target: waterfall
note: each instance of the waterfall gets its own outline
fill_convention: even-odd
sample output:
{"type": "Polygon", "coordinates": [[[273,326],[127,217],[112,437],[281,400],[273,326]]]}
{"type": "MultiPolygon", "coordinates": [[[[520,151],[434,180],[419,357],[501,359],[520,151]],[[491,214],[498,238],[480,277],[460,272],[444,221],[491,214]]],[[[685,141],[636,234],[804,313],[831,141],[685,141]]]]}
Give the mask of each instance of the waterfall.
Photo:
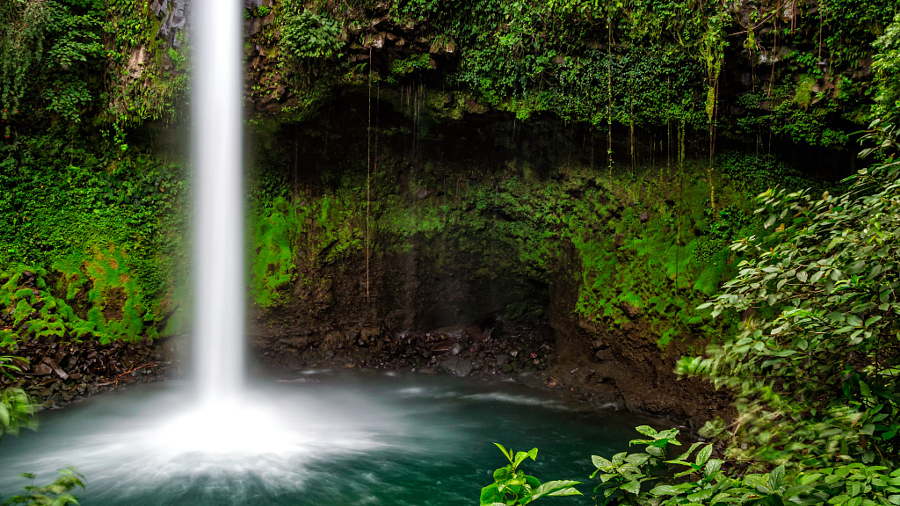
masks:
{"type": "Polygon", "coordinates": [[[192,5],[192,113],[193,117],[192,144],[194,211],[194,299],[193,364],[196,384],[202,403],[217,403],[236,395],[243,382],[245,293],[244,286],[244,228],[242,154],[242,79],[242,1],[195,0],[192,5]]]}

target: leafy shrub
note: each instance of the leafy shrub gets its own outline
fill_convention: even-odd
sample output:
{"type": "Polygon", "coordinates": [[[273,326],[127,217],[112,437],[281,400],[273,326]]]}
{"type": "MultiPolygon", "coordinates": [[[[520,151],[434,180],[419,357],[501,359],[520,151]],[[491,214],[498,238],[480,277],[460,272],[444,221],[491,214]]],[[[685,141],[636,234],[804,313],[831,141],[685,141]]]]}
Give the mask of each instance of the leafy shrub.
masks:
{"type": "Polygon", "coordinates": [[[508,506],[528,504],[542,497],[558,497],[578,495],[583,495],[574,488],[579,482],[567,480],[552,481],[541,484],[539,480],[533,476],[527,475],[517,468],[528,458],[536,461],[537,447],[527,452],[518,452],[514,454],[512,450],[508,450],[496,442],[495,444],[509,461],[508,465],[498,469],[493,473],[494,483],[483,488],[480,497],[480,506],[508,506]]]}
{"type": "MultiPolygon", "coordinates": [[[[85,489],[85,478],[72,467],[59,470],[59,476],[54,482],[44,486],[26,485],[24,494],[14,496],[3,502],[3,506],[63,506],[71,504],[78,505],[78,501],[71,491],[77,487],[85,489]]],[[[34,481],[35,475],[26,473],[21,476],[34,481]]]]}
{"type": "Polygon", "coordinates": [[[640,506],[724,506],[734,504],[765,506],[792,504],[801,505],[829,504],[847,506],[855,505],[890,506],[900,503],[900,469],[888,473],[889,468],[884,466],[869,466],[859,463],[845,464],[841,463],[807,472],[789,472],[785,465],[779,465],[765,473],[738,473],[726,468],[726,462],[713,457],[713,444],[699,442],[692,444],[688,450],[673,459],[665,460],[668,445],[677,445],[678,430],[674,429],[658,432],[645,425],[636,429],[652,439],[634,440],[630,444],[646,444],[646,453],[618,453],[610,460],[597,456],[592,458],[601,482],[594,491],[603,494],[597,497],[601,506],[610,504],[640,506]]]}
{"type": "Polygon", "coordinates": [[[873,114],[876,118],[870,126],[875,132],[875,138],[878,142],[879,147],[884,149],[896,145],[899,133],[897,129],[900,124],[900,71],[900,13],[898,13],[883,35],[873,44],[878,51],[872,66],[875,73],[875,85],[876,93],[873,114]]]}
{"type": "MultiPolygon", "coordinates": [[[[5,433],[16,435],[21,428],[34,428],[36,424],[33,419],[34,407],[27,395],[21,388],[12,387],[0,391],[0,437],[5,433]]],[[[9,356],[0,356],[0,373],[9,375],[9,371],[21,372],[20,368],[12,363],[15,360],[25,360],[9,356]]]]}
{"type": "Polygon", "coordinates": [[[305,7],[300,0],[287,0],[283,7],[281,48],[293,63],[298,64],[311,59],[327,59],[337,55],[343,45],[340,36],[341,31],[337,21],[325,14],[319,14],[305,7]]]}
{"type": "Polygon", "coordinates": [[[770,190],[760,196],[767,234],[743,239],[731,247],[750,256],[740,264],[737,277],[724,285],[724,292],[703,306],[711,308],[713,317],[729,310],[745,314],[742,333],[721,346],[708,349],[708,358],[683,359],[679,366],[681,373],[698,374],[735,391],[741,416],[739,437],[748,450],[731,449],[734,457],[786,463],[800,467],[827,465],[837,457],[866,463],[895,461],[900,455],[897,435],[900,404],[897,365],[900,359],[897,348],[888,344],[896,340],[898,302],[894,293],[899,286],[897,267],[900,256],[900,181],[900,164],[896,163],[861,172],[848,193],[835,197],[826,192],[818,198],[805,191],[770,190]]]}

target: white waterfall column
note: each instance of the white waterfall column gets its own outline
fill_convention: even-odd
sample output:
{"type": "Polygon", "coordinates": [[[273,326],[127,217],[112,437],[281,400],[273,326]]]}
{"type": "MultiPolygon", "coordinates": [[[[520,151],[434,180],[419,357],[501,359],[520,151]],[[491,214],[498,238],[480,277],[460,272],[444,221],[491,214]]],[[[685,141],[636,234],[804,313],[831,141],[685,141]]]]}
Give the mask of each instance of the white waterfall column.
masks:
{"type": "Polygon", "coordinates": [[[194,254],[194,295],[193,362],[195,378],[202,402],[219,402],[235,395],[243,383],[245,299],[243,174],[242,169],[243,74],[242,67],[242,0],[194,0],[191,5],[190,35],[192,44],[192,152],[194,172],[192,187],[194,198],[193,248],[194,254]]]}

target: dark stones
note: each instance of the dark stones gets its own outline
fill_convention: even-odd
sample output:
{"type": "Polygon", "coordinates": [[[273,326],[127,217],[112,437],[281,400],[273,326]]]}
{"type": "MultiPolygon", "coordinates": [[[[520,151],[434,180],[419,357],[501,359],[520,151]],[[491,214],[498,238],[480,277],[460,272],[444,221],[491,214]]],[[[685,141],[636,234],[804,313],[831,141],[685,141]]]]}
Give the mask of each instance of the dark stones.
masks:
{"type": "Polygon", "coordinates": [[[472,373],[473,365],[471,361],[455,356],[451,356],[439,364],[438,369],[441,372],[455,375],[459,377],[465,377],[472,373]]]}

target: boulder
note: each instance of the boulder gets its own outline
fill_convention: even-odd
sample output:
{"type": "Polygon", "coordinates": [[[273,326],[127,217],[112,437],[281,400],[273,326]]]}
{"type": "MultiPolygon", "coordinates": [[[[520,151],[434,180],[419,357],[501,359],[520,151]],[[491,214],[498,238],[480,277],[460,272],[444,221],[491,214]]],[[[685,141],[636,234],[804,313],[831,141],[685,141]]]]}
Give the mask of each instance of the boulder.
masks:
{"type": "Polygon", "coordinates": [[[451,356],[441,362],[438,366],[438,371],[455,375],[459,377],[465,377],[472,373],[473,367],[471,361],[455,356],[451,356]]]}

